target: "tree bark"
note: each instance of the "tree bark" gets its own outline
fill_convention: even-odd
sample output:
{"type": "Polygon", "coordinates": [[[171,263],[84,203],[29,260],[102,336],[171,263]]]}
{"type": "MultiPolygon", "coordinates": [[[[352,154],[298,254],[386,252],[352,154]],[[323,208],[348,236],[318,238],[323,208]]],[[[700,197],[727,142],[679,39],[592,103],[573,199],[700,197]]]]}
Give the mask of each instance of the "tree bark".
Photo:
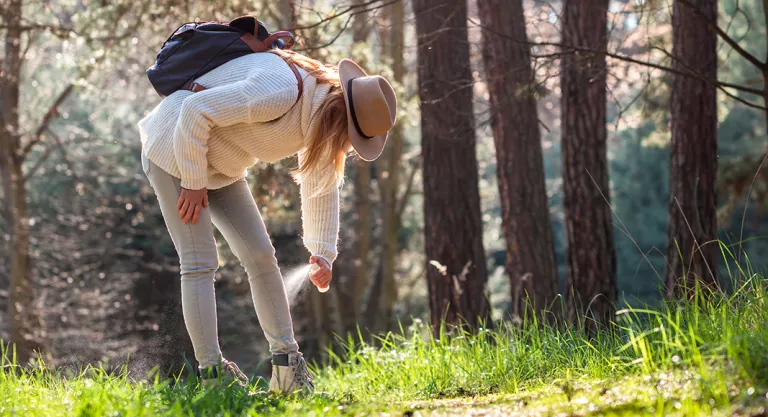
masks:
{"type": "Polygon", "coordinates": [[[533,92],[535,81],[531,65],[522,0],[487,0],[478,2],[479,15],[483,25],[483,52],[492,116],[491,122],[496,148],[498,180],[502,211],[502,228],[506,244],[506,261],[512,292],[512,314],[523,317],[528,301],[536,311],[549,307],[557,292],[558,285],[554,249],[554,240],[547,198],[541,142],[536,101],[533,92]]]}
{"type": "MultiPolygon", "coordinates": [[[[396,267],[396,256],[398,249],[398,239],[399,221],[397,213],[399,184],[400,180],[400,162],[403,146],[403,136],[401,124],[396,124],[390,133],[388,141],[388,153],[385,160],[387,177],[383,184],[383,217],[382,221],[383,247],[382,265],[383,297],[384,302],[382,315],[386,323],[390,324],[394,322],[394,305],[398,297],[395,271],[396,267]]],[[[402,0],[392,4],[390,11],[390,56],[393,75],[393,79],[396,85],[402,85],[405,70],[404,65],[404,28],[405,8],[402,0]]]]}
{"type": "Polygon", "coordinates": [[[355,202],[355,213],[357,236],[357,241],[354,249],[356,252],[354,260],[355,270],[353,286],[355,290],[351,296],[356,297],[352,301],[353,314],[357,316],[360,311],[362,295],[371,275],[368,257],[371,241],[372,229],[371,212],[372,206],[370,200],[371,184],[370,163],[360,160],[356,160],[357,166],[355,170],[355,184],[354,188],[355,202]]]}
{"type": "Polygon", "coordinates": [[[281,30],[291,30],[297,26],[297,15],[294,0],[281,0],[279,4],[279,10],[281,22],[281,30]]]}
{"type": "MultiPolygon", "coordinates": [[[[372,205],[370,200],[371,188],[371,163],[362,160],[357,157],[356,162],[354,181],[354,196],[355,200],[354,209],[357,231],[356,235],[353,279],[348,299],[339,305],[344,312],[342,320],[346,322],[343,329],[348,332],[355,332],[357,323],[361,320],[362,304],[363,295],[372,275],[369,259],[372,236],[372,205]]],[[[370,31],[367,23],[368,13],[361,13],[354,16],[353,29],[353,43],[358,44],[368,41],[370,31]]],[[[366,60],[362,57],[357,59],[361,66],[365,66],[366,60]]],[[[357,4],[361,4],[362,0],[357,0],[357,4]]]]}
{"type": "Polygon", "coordinates": [[[427,281],[433,330],[437,333],[442,323],[476,326],[489,317],[490,310],[485,294],[487,270],[482,238],[482,229],[478,180],[478,167],[475,148],[476,141],[473,108],[473,80],[470,67],[467,25],[467,4],[465,0],[414,0],[414,6],[418,43],[418,73],[421,114],[426,261],[438,261],[445,268],[444,272],[432,265],[427,265],[427,281]]]}
{"type": "MultiPolygon", "coordinates": [[[[670,165],[670,189],[666,284],[668,297],[684,296],[694,289],[697,283],[708,288],[716,289],[716,245],[710,242],[716,239],[717,222],[716,218],[717,126],[716,91],[711,84],[689,77],[675,76],[670,104],[671,108],[672,131],[670,165]]],[[[705,79],[717,79],[717,35],[699,19],[691,8],[675,0],[673,7],[673,44],[674,68],[686,71],[694,71],[703,75],[705,79]]],[[[717,21],[717,0],[691,0],[694,6],[709,19],[717,21]]]]}
{"type": "MultiPolygon", "coordinates": [[[[616,272],[616,261],[610,204],[609,176],[606,152],[606,59],[603,54],[565,54],[562,59],[561,87],[562,91],[562,150],[565,218],[567,237],[567,295],[572,296],[571,311],[579,321],[585,315],[587,327],[594,328],[596,323],[607,323],[612,319],[617,299],[616,272]]],[[[603,51],[607,49],[607,18],[608,0],[564,0],[563,45],[582,47],[603,51]]]]}
{"type": "Polygon", "coordinates": [[[41,351],[43,347],[41,340],[42,334],[42,326],[41,317],[34,304],[35,296],[30,263],[28,210],[23,169],[24,156],[20,152],[21,143],[19,119],[19,107],[21,64],[22,59],[21,52],[22,31],[19,25],[22,8],[22,0],[11,0],[5,10],[4,21],[7,25],[4,49],[5,53],[0,74],[0,111],[3,124],[0,128],[0,136],[4,166],[2,170],[4,189],[10,194],[5,196],[10,206],[10,225],[12,245],[8,310],[11,343],[14,345],[18,362],[23,364],[33,357],[35,351],[41,351]]]}

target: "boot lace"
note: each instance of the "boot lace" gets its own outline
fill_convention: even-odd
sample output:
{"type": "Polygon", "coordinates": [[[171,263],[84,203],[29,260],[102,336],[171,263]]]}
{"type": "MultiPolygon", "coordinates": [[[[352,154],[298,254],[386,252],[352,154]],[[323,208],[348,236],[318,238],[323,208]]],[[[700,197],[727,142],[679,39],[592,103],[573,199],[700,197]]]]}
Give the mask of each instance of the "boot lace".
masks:
{"type": "Polygon", "coordinates": [[[249,381],[247,376],[240,370],[236,363],[229,361],[225,360],[222,364],[224,370],[233,376],[235,380],[239,385],[243,387],[247,387],[249,381]]]}
{"type": "Polygon", "coordinates": [[[294,383],[299,387],[307,387],[314,391],[313,378],[311,374],[308,369],[307,364],[301,353],[298,353],[293,362],[291,367],[294,374],[294,383]]]}

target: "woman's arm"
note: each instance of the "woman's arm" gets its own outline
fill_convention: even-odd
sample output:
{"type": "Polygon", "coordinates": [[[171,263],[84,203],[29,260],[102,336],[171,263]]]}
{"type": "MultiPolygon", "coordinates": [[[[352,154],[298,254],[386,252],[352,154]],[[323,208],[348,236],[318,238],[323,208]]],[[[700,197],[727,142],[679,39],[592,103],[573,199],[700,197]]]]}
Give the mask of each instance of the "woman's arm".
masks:
{"type": "Polygon", "coordinates": [[[290,71],[266,71],[269,67],[258,69],[246,80],[194,93],[184,100],[174,134],[174,153],[181,175],[181,187],[193,190],[202,189],[207,187],[207,155],[210,130],[214,127],[225,127],[240,123],[251,123],[271,121],[283,115],[295,104],[298,91],[297,80],[290,71]]]}
{"type": "MultiPolygon", "coordinates": [[[[339,187],[335,185],[326,191],[320,190],[326,182],[325,174],[332,175],[332,172],[327,171],[322,173],[316,173],[301,179],[300,188],[303,231],[303,243],[313,256],[325,259],[330,267],[337,257],[337,243],[339,232],[339,187]]],[[[302,150],[299,154],[299,165],[303,164],[306,155],[302,150]]]]}

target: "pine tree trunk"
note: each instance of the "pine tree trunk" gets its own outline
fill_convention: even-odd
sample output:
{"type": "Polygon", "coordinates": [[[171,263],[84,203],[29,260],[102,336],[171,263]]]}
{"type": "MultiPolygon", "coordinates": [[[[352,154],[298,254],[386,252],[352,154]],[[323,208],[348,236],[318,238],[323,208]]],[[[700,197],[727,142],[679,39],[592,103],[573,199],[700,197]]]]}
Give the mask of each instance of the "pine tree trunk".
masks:
{"type": "MultiPolygon", "coordinates": [[[[717,223],[716,219],[717,129],[716,90],[713,85],[695,78],[677,75],[674,80],[671,101],[672,134],[670,164],[670,191],[666,283],[668,297],[683,295],[695,288],[697,283],[708,288],[716,289],[716,256],[717,244],[711,243],[716,237],[717,223]]],[[[673,8],[673,51],[675,68],[684,72],[693,71],[708,79],[717,79],[717,35],[687,6],[675,1],[673,8]]],[[[709,19],[717,21],[717,0],[692,0],[693,4],[709,19]]]]}
{"type": "MultiPolygon", "coordinates": [[[[6,140],[4,132],[0,130],[0,162],[0,181],[3,191],[3,195],[0,201],[0,208],[3,222],[0,228],[0,289],[8,289],[10,283],[9,279],[10,271],[12,241],[11,243],[12,229],[14,223],[10,204],[13,192],[10,169],[11,162],[6,155],[5,144],[6,140]]],[[[4,124],[0,116],[0,125],[4,124]]]]}
{"type": "MultiPolygon", "coordinates": [[[[396,255],[398,251],[398,239],[399,221],[397,217],[398,195],[400,180],[400,162],[403,146],[403,136],[401,124],[396,124],[390,133],[388,141],[388,152],[386,161],[387,173],[384,190],[384,201],[382,226],[383,232],[383,249],[382,266],[384,299],[383,318],[388,324],[394,323],[394,305],[397,300],[397,284],[395,272],[396,265],[396,255]]],[[[391,6],[390,15],[390,56],[393,74],[393,79],[396,85],[402,85],[405,70],[404,65],[404,26],[405,10],[404,1],[398,1],[391,6]]]]}
{"type": "Polygon", "coordinates": [[[490,98],[493,131],[497,157],[497,171],[502,211],[502,227],[506,244],[506,262],[512,291],[513,315],[524,316],[527,299],[531,302],[535,310],[547,308],[556,295],[558,287],[553,235],[547,199],[539,124],[534,90],[535,82],[531,65],[522,0],[486,0],[478,2],[479,13],[483,26],[483,54],[490,98]]]}
{"type": "Polygon", "coordinates": [[[10,194],[4,196],[10,206],[10,225],[12,245],[8,310],[11,343],[15,346],[17,360],[21,364],[25,363],[38,351],[42,350],[42,327],[41,316],[35,305],[33,278],[30,264],[28,211],[23,166],[23,157],[20,153],[19,104],[21,68],[21,30],[18,26],[22,15],[22,0],[11,0],[5,10],[4,23],[8,25],[4,47],[5,55],[0,73],[0,118],[3,122],[0,128],[0,138],[3,158],[1,162],[8,165],[1,170],[5,190],[10,194]]]}
{"type": "Polygon", "coordinates": [[[371,186],[370,163],[360,160],[356,161],[354,192],[355,198],[355,217],[356,243],[354,247],[350,249],[355,251],[354,266],[355,271],[353,285],[357,290],[352,294],[355,297],[353,309],[352,314],[357,315],[361,304],[360,297],[363,293],[365,287],[369,281],[371,276],[370,265],[368,261],[368,254],[370,249],[372,228],[371,213],[372,206],[370,200],[371,186]]]}
{"type": "MultiPolygon", "coordinates": [[[[361,319],[362,303],[363,295],[372,275],[369,257],[371,245],[373,224],[372,219],[372,205],[370,200],[371,188],[371,163],[356,158],[355,162],[354,187],[354,196],[355,200],[354,209],[356,240],[353,247],[355,252],[353,266],[354,272],[347,299],[340,304],[340,308],[344,311],[342,318],[345,332],[356,332],[356,326],[361,319]]],[[[367,12],[355,15],[353,25],[353,42],[360,44],[367,41],[370,33],[367,12]]],[[[361,56],[357,61],[361,66],[365,67],[367,61],[361,56]]],[[[360,0],[356,0],[358,5],[363,2],[360,0]]]]}
{"type": "Polygon", "coordinates": [[[475,148],[476,141],[473,108],[473,80],[470,67],[467,25],[467,5],[465,0],[414,0],[414,6],[418,43],[418,72],[421,115],[425,232],[425,252],[427,261],[437,261],[446,268],[443,275],[436,266],[427,265],[427,281],[432,324],[436,333],[443,321],[449,324],[465,323],[473,327],[489,317],[489,305],[484,293],[487,277],[487,270],[482,238],[482,227],[478,186],[478,167],[475,148]]]}
{"type": "MultiPolygon", "coordinates": [[[[585,313],[588,327],[593,328],[595,322],[606,323],[612,319],[617,299],[616,274],[616,259],[610,207],[609,175],[606,152],[606,68],[605,56],[598,54],[565,54],[562,59],[561,87],[562,91],[562,146],[565,218],[567,237],[567,295],[573,297],[571,307],[578,320],[585,313]]],[[[607,18],[608,0],[565,0],[562,44],[598,50],[607,50],[607,18]]]]}
{"type": "Polygon", "coordinates": [[[280,0],[279,7],[280,16],[281,22],[280,30],[292,30],[297,24],[297,17],[295,5],[295,0],[280,0]]]}

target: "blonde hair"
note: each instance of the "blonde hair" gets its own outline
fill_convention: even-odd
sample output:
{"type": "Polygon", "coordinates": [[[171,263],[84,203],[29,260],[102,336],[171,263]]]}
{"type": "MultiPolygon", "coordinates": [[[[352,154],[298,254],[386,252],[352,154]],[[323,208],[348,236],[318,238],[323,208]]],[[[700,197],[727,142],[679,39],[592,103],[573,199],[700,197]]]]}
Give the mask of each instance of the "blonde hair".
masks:
{"type": "Polygon", "coordinates": [[[309,75],[316,78],[318,84],[331,84],[331,88],[326,98],[314,117],[319,118],[316,129],[312,132],[302,163],[294,174],[295,178],[300,182],[302,178],[325,171],[331,171],[333,175],[321,175],[326,179],[320,186],[318,191],[327,191],[334,186],[338,186],[343,182],[346,158],[351,149],[351,144],[348,134],[348,125],[346,105],[343,95],[337,67],[323,64],[317,60],[292,51],[280,50],[272,50],[271,52],[307,71],[309,75]]]}

